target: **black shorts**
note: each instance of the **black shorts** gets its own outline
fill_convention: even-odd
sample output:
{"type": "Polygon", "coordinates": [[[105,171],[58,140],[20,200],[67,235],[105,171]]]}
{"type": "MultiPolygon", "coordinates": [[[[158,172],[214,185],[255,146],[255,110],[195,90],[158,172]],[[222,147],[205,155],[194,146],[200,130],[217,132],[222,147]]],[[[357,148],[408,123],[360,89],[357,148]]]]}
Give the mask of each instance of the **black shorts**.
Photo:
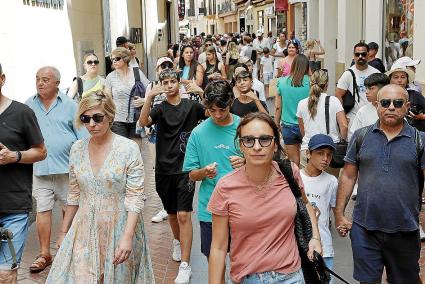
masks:
{"type": "Polygon", "coordinates": [[[360,282],[376,282],[380,281],[383,271],[384,265],[386,268],[387,278],[389,283],[405,284],[418,283],[419,275],[419,262],[421,246],[419,235],[419,230],[408,232],[387,233],[380,231],[370,231],[356,223],[353,223],[350,233],[354,264],[354,271],[353,275],[356,280],[360,282]]]}
{"type": "Polygon", "coordinates": [[[124,137],[129,138],[129,139],[139,137],[140,139],[140,135],[137,135],[136,132],[136,122],[129,123],[114,121],[111,128],[112,132],[113,132],[124,137]]]}
{"type": "Polygon", "coordinates": [[[193,211],[193,201],[195,189],[195,182],[190,180],[188,173],[181,174],[167,175],[157,174],[156,172],[155,176],[156,186],[156,190],[158,194],[161,199],[163,205],[168,214],[175,214],[180,211],[187,212],[193,211]]]}
{"type": "MultiPolygon", "coordinates": [[[[201,252],[208,258],[210,254],[210,249],[212,241],[212,222],[208,222],[200,221],[200,225],[201,245],[201,252]]],[[[231,241],[230,232],[229,230],[228,247],[228,252],[230,252],[230,245],[231,241]]]]}

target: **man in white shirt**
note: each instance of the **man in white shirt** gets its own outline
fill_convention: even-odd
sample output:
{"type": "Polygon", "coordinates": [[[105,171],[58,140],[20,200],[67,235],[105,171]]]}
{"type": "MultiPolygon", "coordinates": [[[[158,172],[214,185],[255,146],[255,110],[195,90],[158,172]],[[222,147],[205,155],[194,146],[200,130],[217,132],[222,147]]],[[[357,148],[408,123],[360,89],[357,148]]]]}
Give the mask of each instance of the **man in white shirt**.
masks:
{"type": "MultiPolygon", "coordinates": [[[[354,47],[354,58],[355,64],[349,68],[355,73],[355,78],[359,93],[358,92],[359,97],[355,96],[355,103],[353,108],[346,114],[349,121],[349,126],[351,126],[352,121],[360,108],[368,103],[366,96],[366,88],[364,84],[364,80],[370,75],[376,73],[380,73],[380,71],[368,65],[367,58],[369,48],[367,44],[363,42],[358,42],[354,47]]],[[[347,69],[342,75],[338,81],[335,96],[340,99],[341,102],[343,102],[343,98],[348,90],[354,95],[354,88],[353,79],[351,74],[347,69]]]]}
{"type": "Polygon", "coordinates": [[[390,83],[390,81],[387,75],[382,73],[374,73],[369,76],[364,80],[364,84],[366,88],[366,97],[369,103],[365,105],[359,109],[351,124],[348,135],[348,140],[350,140],[354,132],[358,129],[371,125],[377,121],[378,117],[376,108],[377,102],[377,95],[379,90],[386,85],[390,83]]]}
{"type": "Polygon", "coordinates": [[[263,33],[261,31],[257,31],[257,36],[253,41],[253,48],[256,50],[257,54],[257,58],[256,62],[255,67],[253,70],[253,77],[258,79],[258,72],[261,59],[263,56],[263,49],[268,46],[269,40],[263,37],[263,33]]]}
{"type": "MultiPolygon", "coordinates": [[[[198,63],[201,64],[205,63],[206,61],[206,54],[205,50],[210,46],[213,46],[213,43],[212,38],[207,38],[204,43],[203,48],[203,52],[199,55],[198,59],[198,63]]],[[[222,57],[220,53],[218,52],[216,52],[216,56],[219,61],[222,62],[222,57]]]]}

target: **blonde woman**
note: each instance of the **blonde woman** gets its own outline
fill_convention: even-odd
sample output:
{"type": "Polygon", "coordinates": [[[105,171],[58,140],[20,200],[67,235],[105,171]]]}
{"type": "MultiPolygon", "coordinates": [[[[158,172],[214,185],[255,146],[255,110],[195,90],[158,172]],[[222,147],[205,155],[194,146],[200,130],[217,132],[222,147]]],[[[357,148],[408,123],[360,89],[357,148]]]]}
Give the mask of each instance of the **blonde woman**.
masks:
{"type": "Polygon", "coordinates": [[[327,70],[321,69],[313,72],[310,78],[310,90],[309,97],[300,101],[298,105],[297,112],[298,122],[302,138],[301,151],[301,167],[305,167],[307,163],[306,154],[309,142],[311,137],[317,134],[324,134],[330,136],[335,143],[339,142],[341,138],[347,139],[348,124],[341,102],[334,96],[329,96],[329,132],[327,131],[325,113],[325,104],[327,95],[326,93],[328,85],[328,74],[327,70]]]}
{"type": "Polygon", "coordinates": [[[228,50],[226,60],[226,64],[225,62],[227,75],[227,80],[230,81],[232,80],[235,68],[236,63],[237,64],[240,57],[239,52],[238,50],[235,42],[230,42],[228,48],[228,50]]]}
{"type": "Polygon", "coordinates": [[[320,63],[321,62],[317,61],[317,56],[320,55],[324,55],[325,51],[319,40],[308,40],[306,43],[306,48],[304,52],[304,54],[308,57],[311,71],[312,72],[318,69],[320,69],[320,63]],[[319,51],[315,50],[316,44],[319,48],[319,51]]]}
{"type": "Polygon", "coordinates": [[[83,66],[85,70],[85,74],[74,80],[68,92],[68,95],[78,102],[82,99],[81,98],[90,93],[102,90],[104,89],[106,83],[105,79],[98,75],[99,69],[99,60],[96,54],[92,53],[89,53],[84,56],[84,64],[83,66]],[[82,92],[80,95],[79,91],[78,82],[80,79],[80,85],[82,82],[82,92]]]}
{"type": "MultiPolygon", "coordinates": [[[[129,65],[131,58],[131,54],[129,50],[123,47],[119,47],[112,51],[111,57],[113,66],[115,70],[109,74],[106,79],[106,85],[105,92],[112,95],[116,108],[116,115],[112,127],[112,131],[127,138],[136,138],[136,122],[138,118],[134,118],[135,109],[142,106],[144,101],[142,98],[136,97],[132,100],[130,96],[131,90],[135,84],[135,78],[133,69],[129,65]]],[[[149,81],[139,68],[138,72],[142,83],[147,87],[149,81]]]]}
{"type": "Polygon", "coordinates": [[[144,189],[143,178],[143,164],[138,145],[133,141],[115,134],[110,129],[116,113],[116,109],[111,97],[101,92],[86,95],[80,103],[77,113],[77,122],[80,127],[84,126],[90,133],[91,137],[76,142],[72,147],[70,153],[70,184],[65,215],[58,241],[59,248],[48,277],[46,283],[139,283],[155,283],[151,261],[143,225],[143,218],[141,213],[144,205],[142,194],[144,189]]]}

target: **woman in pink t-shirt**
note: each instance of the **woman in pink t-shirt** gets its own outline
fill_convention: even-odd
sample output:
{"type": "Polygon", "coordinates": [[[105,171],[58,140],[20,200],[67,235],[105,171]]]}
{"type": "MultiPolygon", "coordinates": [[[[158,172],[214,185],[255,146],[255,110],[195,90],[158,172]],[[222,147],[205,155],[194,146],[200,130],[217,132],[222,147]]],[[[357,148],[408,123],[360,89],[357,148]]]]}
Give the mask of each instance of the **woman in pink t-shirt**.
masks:
{"type": "MultiPolygon", "coordinates": [[[[295,198],[286,180],[280,171],[278,165],[271,160],[276,151],[284,152],[279,140],[279,129],[271,117],[263,113],[250,113],[242,120],[237,130],[240,147],[246,160],[246,165],[225,176],[218,182],[209,202],[208,208],[213,214],[212,228],[213,232],[209,263],[209,284],[220,284],[224,276],[225,258],[227,253],[229,230],[232,237],[230,245],[231,273],[232,280],[237,283],[260,283],[260,279],[266,283],[304,283],[297,243],[294,232],[294,221],[297,208],[295,198]]],[[[320,237],[313,208],[308,204],[309,213],[313,226],[313,238],[310,242],[308,256],[312,260],[314,250],[321,252],[320,237]]],[[[301,188],[305,202],[308,203],[304,190],[298,167],[293,163],[294,176],[301,188]]]]}

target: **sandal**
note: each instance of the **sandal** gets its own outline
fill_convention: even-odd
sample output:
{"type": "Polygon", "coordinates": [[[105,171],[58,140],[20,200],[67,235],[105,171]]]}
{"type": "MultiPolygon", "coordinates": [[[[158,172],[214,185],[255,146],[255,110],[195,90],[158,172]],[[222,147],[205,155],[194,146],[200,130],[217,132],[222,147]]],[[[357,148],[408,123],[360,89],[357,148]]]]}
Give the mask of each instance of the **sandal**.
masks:
{"type": "Polygon", "coordinates": [[[38,273],[42,271],[47,267],[52,264],[52,256],[42,255],[41,254],[37,256],[35,260],[31,265],[29,269],[31,273],[38,273]]]}

